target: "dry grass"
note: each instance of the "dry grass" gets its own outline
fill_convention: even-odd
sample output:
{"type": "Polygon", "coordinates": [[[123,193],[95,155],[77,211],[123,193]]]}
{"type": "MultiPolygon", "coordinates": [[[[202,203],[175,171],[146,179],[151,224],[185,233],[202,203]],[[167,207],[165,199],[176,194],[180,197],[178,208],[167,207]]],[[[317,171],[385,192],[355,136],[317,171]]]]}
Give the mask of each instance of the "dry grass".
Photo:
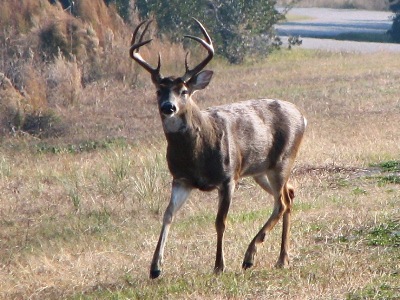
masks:
{"type": "MultiPolygon", "coordinates": [[[[24,121],[31,119],[36,123],[41,123],[40,116],[55,116],[58,121],[57,126],[63,130],[54,130],[45,126],[37,126],[38,130],[28,132],[38,137],[63,134],[63,143],[79,143],[94,139],[106,139],[110,136],[137,138],[154,131],[155,126],[150,126],[147,133],[137,130],[141,126],[140,114],[150,115],[148,109],[143,107],[137,112],[127,111],[126,107],[132,103],[139,103],[146,105],[142,95],[138,94],[136,90],[144,91],[149,86],[147,82],[138,80],[139,69],[127,56],[133,25],[125,24],[117,14],[114,6],[107,7],[102,0],[84,0],[77,2],[71,14],[59,4],[51,5],[48,0],[32,0],[22,1],[4,0],[0,14],[0,80],[8,83],[0,88],[1,105],[0,110],[0,130],[3,135],[25,135],[27,125],[24,121]],[[127,127],[127,121],[134,119],[127,127]]],[[[175,57],[185,57],[185,52],[182,46],[165,41],[162,43],[156,39],[151,46],[143,50],[143,55],[151,61],[154,53],[161,52],[164,60],[163,70],[176,70],[175,57]]],[[[139,23],[137,15],[133,12],[131,16],[132,23],[139,23]]],[[[152,109],[151,114],[156,111],[152,109]]]]}
{"type": "Polygon", "coordinates": [[[158,280],[148,280],[149,265],[159,232],[162,213],[168,201],[170,180],[164,159],[165,147],[153,97],[154,92],[147,74],[140,75],[135,88],[123,83],[113,84],[105,81],[100,89],[95,83],[82,90],[79,102],[59,112],[72,123],[68,135],[61,138],[37,142],[28,137],[2,137],[0,152],[0,299],[156,299],[161,298],[224,299],[395,299],[399,297],[399,229],[388,232],[398,241],[376,246],[370,245],[371,233],[382,225],[399,224],[400,194],[398,184],[383,180],[385,173],[368,173],[371,164],[392,160],[399,161],[400,145],[398,82],[400,78],[400,63],[389,54],[362,55],[325,53],[297,50],[274,54],[264,62],[250,62],[245,66],[227,66],[222,62],[212,62],[216,75],[209,89],[195,95],[201,107],[266,95],[294,102],[307,115],[309,126],[293,176],[297,191],[293,217],[291,267],[285,270],[273,269],[279,251],[280,227],[275,228],[258,254],[254,269],[242,273],[241,264],[246,246],[270,213],[271,199],[250,180],[243,180],[235,194],[226,235],[227,272],[220,276],[212,275],[216,236],[213,224],[216,210],[216,194],[193,193],[189,202],[180,212],[172,229],[166,251],[164,276],[158,280]],[[123,139],[106,139],[119,136],[123,139]]]}

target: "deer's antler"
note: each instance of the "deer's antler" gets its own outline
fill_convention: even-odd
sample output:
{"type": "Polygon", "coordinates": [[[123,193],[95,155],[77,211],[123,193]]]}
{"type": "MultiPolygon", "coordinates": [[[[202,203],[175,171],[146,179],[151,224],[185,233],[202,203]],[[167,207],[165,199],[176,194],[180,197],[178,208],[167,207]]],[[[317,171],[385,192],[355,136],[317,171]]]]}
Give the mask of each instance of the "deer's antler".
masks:
{"type": "Polygon", "coordinates": [[[198,42],[208,51],[208,55],[205,59],[192,69],[189,69],[187,57],[189,56],[187,55],[186,54],[185,63],[186,72],[181,78],[183,82],[187,82],[189,80],[195,75],[201,71],[212,59],[214,55],[214,50],[213,45],[211,39],[203,25],[197,19],[193,18],[195,21],[199,26],[205,38],[205,40],[202,39],[198,37],[190,35],[185,35],[185,37],[192,39],[198,42]]]}
{"type": "Polygon", "coordinates": [[[162,77],[160,73],[161,63],[161,58],[159,53],[158,56],[158,63],[156,68],[154,68],[147,62],[142,57],[139,52],[140,47],[149,43],[153,40],[151,39],[143,41],[144,36],[153,20],[148,21],[144,21],[139,24],[134,31],[132,37],[130,51],[129,49],[130,57],[137,62],[146,70],[151,74],[152,79],[154,83],[160,82],[162,77]],[[140,28],[146,23],[147,23],[144,29],[137,42],[136,41],[136,37],[140,28]]]}

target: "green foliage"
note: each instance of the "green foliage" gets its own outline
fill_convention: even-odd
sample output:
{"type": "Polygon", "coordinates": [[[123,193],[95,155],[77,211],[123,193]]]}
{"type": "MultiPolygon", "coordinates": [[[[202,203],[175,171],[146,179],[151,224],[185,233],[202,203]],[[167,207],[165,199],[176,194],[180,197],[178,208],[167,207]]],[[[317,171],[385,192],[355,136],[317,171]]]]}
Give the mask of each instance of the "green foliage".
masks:
{"type": "Polygon", "coordinates": [[[347,295],[346,299],[349,300],[353,300],[374,299],[379,299],[383,300],[396,299],[400,296],[400,292],[399,289],[394,286],[386,284],[380,284],[382,285],[374,286],[368,286],[357,292],[353,293],[347,295]]]}
{"type": "Polygon", "coordinates": [[[389,172],[393,172],[400,171],[400,161],[392,160],[388,161],[382,162],[381,163],[373,165],[379,167],[383,169],[383,171],[389,172]]]}
{"type": "Polygon", "coordinates": [[[64,10],[71,9],[74,4],[73,0],[49,0],[50,3],[54,5],[55,4],[58,2],[59,2],[64,10]]]}
{"type": "Polygon", "coordinates": [[[367,236],[367,241],[369,245],[374,246],[383,246],[400,247],[400,223],[395,221],[390,221],[386,224],[381,224],[370,231],[367,236]]]}
{"type": "Polygon", "coordinates": [[[115,6],[117,9],[119,14],[125,21],[129,21],[130,11],[130,0],[104,0],[104,1],[108,6],[111,4],[115,5],[115,6]]]}
{"type": "Polygon", "coordinates": [[[378,176],[378,183],[381,185],[390,184],[388,183],[395,184],[400,184],[400,176],[394,175],[386,175],[382,176],[378,176]]]}
{"type": "Polygon", "coordinates": [[[176,0],[166,1],[167,0],[160,1],[136,0],[136,7],[143,18],[147,18],[154,16],[159,26],[161,33],[166,34],[175,41],[181,38],[187,31],[187,27],[191,26],[193,22],[188,16],[196,17],[203,22],[215,41],[216,51],[225,57],[232,63],[241,63],[246,55],[254,51],[266,54],[271,45],[272,26],[284,17],[274,8],[276,1],[270,1],[252,0],[248,1],[242,0],[231,0],[227,1],[217,0],[205,1],[207,0],[189,0],[184,2],[176,0]]]}
{"type": "Polygon", "coordinates": [[[367,194],[367,191],[365,189],[358,187],[357,187],[353,189],[352,192],[355,195],[363,195],[367,194]]]}
{"type": "Polygon", "coordinates": [[[386,161],[370,165],[373,167],[379,167],[383,173],[379,175],[371,177],[377,179],[379,185],[392,184],[400,184],[400,175],[397,173],[400,172],[400,161],[394,160],[388,160],[390,161],[386,161]]]}

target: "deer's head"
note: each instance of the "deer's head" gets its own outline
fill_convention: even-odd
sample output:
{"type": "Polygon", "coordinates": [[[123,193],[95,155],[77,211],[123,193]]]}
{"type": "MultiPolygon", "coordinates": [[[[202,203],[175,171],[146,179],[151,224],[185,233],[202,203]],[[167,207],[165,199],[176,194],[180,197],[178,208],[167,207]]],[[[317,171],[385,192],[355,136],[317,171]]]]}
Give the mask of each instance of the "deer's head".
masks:
{"type": "Polygon", "coordinates": [[[196,91],[205,88],[209,83],[212,77],[213,72],[209,70],[203,70],[206,65],[210,62],[213,57],[214,53],[212,42],[205,28],[198,20],[194,19],[199,26],[206,40],[190,35],[185,35],[185,37],[192,39],[200,43],[207,51],[208,55],[205,59],[192,69],[189,68],[188,63],[187,54],[185,60],[185,65],[186,71],[184,75],[180,77],[169,76],[164,78],[160,73],[161,65],[161,59],[159,54],[157,67],[153,67],[143,59],[139,52],[139,48],[149,43],[153,40],[151,39],[143,41],[144,36],[148,28],[152,21],[145,21],[139,24],[133,33],[130,50],[130,56],[140,65],[151,74],[152,81],[156,88],[158,105],[161,117],[164,119],[176,116],[185,112],[188,106],[191,102],[191,95],[196,91]],[[138,30],[145,24],[146,24],[140,36],[137,41],[138,30]]]}

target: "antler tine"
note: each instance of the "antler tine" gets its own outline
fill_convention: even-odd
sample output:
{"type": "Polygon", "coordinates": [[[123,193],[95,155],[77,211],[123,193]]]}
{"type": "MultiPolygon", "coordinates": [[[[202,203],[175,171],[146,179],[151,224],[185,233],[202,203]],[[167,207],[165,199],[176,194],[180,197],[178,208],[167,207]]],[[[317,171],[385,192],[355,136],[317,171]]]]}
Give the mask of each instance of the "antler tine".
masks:
{"type": "Polygon", "coordinates": [[[207,42],[207,43],[212,45],[212,42],[210,37],[205,28],[200,21],[193,17],[192,18],[199,26],[203,34],[204,35],[207,42]]]}
{"type": "Polygon", "coordinates": [[[144,41],[142,41],[149,27],[153,20],[144,21],[139,24],[135,29],[132,36],[130,51],[129,49],[130,57],[133,59],[146,70],[151,74],[153,82],[159,82],[161,79],[160,69],[161,67],[161,57],[158,53],[158,63],[156,68],[154,68],[148,63],[142,57],[139,52],[140,47],[149,43],[153,40],[151,39],[144,41]],[[136,42],[136,37],[140,29],[147,21],[147,23],[142,32],[137,43],[136,42]]]}
{"type": "Polygon", "coordinates": [[[212,59],[214,55],[214,50],[213,46],[212,41],[206,30],[202,24],[197,19],[193,18],[195,21],[199,26],[204,36],[205,40],[202,39],[198,37],[190,35],[185,35],[184,37],[192,39],[200,43],[208,52],[208,56],[200,63],[192,69],[190,71],[188,64],[187,57],[188,59],[188,54],[186,54],[185,61],[185,63],[186,73],[181,77],[184,82],[188,81],[192,77],[201,71],[212,59]]]}
{"type": "Polygon", "coordinates": [[[189,70],[188,60],[189,52],[186,52],[185,59],[185,69],[187,73],[189,70]]]}
{"type": "Polygon", "coordinates": [[[130,51],[130,55],[132,59],[136,59],[134,57],[134,53],[136,50],[137,52],[139,48],[145,44],[149,43],[153,40],[152,39],[142,42],[143,37],[145,32],[148,27],[148,25],[153,21],[151,20],[150,20],[144,30],[140,38],[139,43],[136,43],[135,45],[136,37],[136,36],[140,28],[143,24],[147,22],[148,21],[142,21],[135,29],[132,35],[130,51]]]}
{"type": "Polygon", "coordinates": [[[153,21],[154,20],[149,20],[146,25],[140,37],[139,42],[142,42],[143,38],[147,31],[150,25],[153,21]]]}

